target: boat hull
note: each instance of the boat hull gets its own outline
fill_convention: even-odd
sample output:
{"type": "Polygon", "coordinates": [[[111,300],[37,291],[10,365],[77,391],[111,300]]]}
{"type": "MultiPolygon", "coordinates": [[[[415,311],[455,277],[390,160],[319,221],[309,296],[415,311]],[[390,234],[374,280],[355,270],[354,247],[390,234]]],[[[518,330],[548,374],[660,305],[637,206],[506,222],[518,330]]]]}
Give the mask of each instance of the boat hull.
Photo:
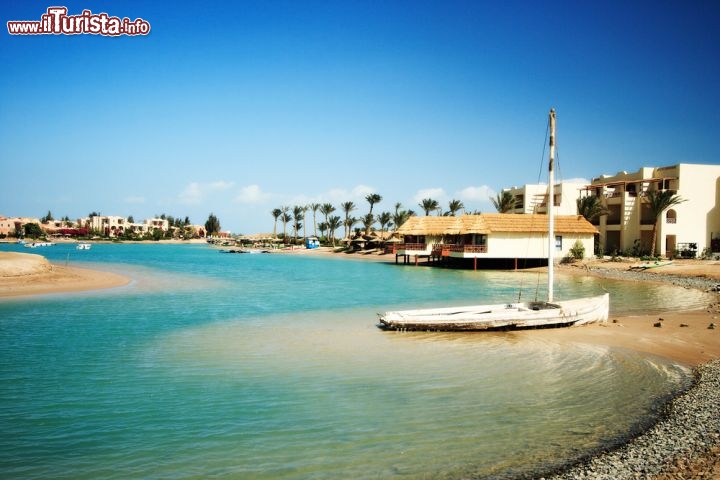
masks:
{"type": "Polygon", "coordinates": [[[609,313],[609,294],[544,304],[536,302],[490,305],[482,305],[397,311],[391,311],[379,314],[378,327],[385,330],[429,331],[476,331],[522,329],[548,328],[574,326],[607,321],[609,313]]]}

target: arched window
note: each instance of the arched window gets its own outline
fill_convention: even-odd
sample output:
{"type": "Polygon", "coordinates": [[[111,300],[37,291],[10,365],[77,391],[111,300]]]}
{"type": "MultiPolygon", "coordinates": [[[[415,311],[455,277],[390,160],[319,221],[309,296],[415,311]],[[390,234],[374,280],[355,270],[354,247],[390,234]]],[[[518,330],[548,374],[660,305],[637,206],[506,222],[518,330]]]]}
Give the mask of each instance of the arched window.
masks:
{"type": "Polygon", "coordinates": [[[674,224],[677,223],[677,214],[675,210],[671,209],[667,211],[666,216],[666,223],[670,224],[674,224]]]}

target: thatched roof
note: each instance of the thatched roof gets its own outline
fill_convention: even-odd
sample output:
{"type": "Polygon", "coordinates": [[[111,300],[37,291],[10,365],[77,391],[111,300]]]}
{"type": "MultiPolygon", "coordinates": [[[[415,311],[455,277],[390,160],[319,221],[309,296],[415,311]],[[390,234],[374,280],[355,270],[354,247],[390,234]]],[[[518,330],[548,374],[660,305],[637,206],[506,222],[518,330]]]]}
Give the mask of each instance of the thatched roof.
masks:
{"type": "MultiPolygon", "coordinates": [[[[542,233],[548,230],[548,216],[543,214],[509,214],[491,213],[476,215],[464,215],[455,217],[447,216],[415,216],[411,217],[399,228],[398,233],[404,235],[451,235],[505,233],[509,232],[532,233],[542,233]]],[[[597,232],[596,228],[582,216],[572,215],[555,216],[555,233],[575,234],[579,233],[592,234],[597,232]]]]}
{"type": "Polygon", "coordinates": [[[463,229],[461,217],[445,216],[412,216],[398,229],[398,233],[402,235],[444,235],[459,234],[463,229]]]}

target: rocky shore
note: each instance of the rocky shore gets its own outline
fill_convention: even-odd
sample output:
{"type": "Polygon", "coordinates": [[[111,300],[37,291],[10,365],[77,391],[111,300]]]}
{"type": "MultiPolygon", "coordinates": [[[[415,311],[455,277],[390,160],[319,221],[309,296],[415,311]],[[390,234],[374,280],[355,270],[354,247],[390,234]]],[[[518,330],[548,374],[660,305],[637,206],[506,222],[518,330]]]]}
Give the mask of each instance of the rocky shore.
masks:
{"type": "Polygon", "coordinates": [[[695,288],[703,290],[713,290],[717,291],[720,285],[720,281],[716,278],[708,276],[680,275],[676,274],[647,271],[635,271],[627,269],[611,268],[600,266],[589,266],[587,271],[604,277],[635,281],[648,281],[655,282],[659,281],[687,288],[695,288]]]}
{"type": "Polygon", "coordinates": [[[715,360],[695,368],[695,382],[693,387],[677,397],[667,405],[665,414],[655,426],[622,447],[595,457],[560,474],[545,478],[557,480],[606,479],[611,480],[634,479],[676,480],[685,479],[709,479],[720,478],[720,448],[720,412],[720,360],[715,360]]]}
{"type": "MultiPolygon", "coordinates": [[[[600,454],[560,473],[541,478],[557,480],[600,480],[647,479],[657,480],[720,479],[720,358],[694,368],[694,385],[666,405],[664,413],[657,424],[621,447],[600,454]]],[[[720,273],[705,269],[702,273],[682,271],[672,272],[667,269],[655,271],[634,271],[625,266],[613,266],[606,264],[584,265],[586,272],[605,277],[627,280],[664,282],[687,288],[718,291],[720,283],[720,273]]],[[[717,312],[717,304],[708,307],[717,312]]]]}

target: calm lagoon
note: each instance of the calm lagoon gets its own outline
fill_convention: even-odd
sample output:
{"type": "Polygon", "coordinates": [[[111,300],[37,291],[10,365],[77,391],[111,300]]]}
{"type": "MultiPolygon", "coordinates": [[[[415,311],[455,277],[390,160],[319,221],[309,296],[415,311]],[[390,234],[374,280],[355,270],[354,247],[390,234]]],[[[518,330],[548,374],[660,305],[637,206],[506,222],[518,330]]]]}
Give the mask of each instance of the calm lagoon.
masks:
{"type": "MultiPolygon", "coordinates": [[[[524,299],[543,294],[536,273],[463,271],[398,265],[310,255],[226,255],[204,245],[95,244],[88,252],[63,244],[31,252],[41,253],[54,262],[109,270],[133,277],[131,285],[110,290],[2,300],[0,308],[0,476],[6,478],[258,478],[262,479],[341,478],[515,478],[558,466],[626,437],[655,418],[657,404],[689,384],[690,372],[682,366],[629,351],[594,346],[561,344],[508,333],[451,334],[382,332],[375,327],[376,312],[390,309],[515,300],[521,285],[524,299]]],[[[610,292],[614,313],[701,307],[709,302],[705,293],[668,286],[622,283],[590,277],[557,277],[556,297],[610,292]]],[[[28,251],[13,245],[2,245],[1,250],[28,251]]]]}

